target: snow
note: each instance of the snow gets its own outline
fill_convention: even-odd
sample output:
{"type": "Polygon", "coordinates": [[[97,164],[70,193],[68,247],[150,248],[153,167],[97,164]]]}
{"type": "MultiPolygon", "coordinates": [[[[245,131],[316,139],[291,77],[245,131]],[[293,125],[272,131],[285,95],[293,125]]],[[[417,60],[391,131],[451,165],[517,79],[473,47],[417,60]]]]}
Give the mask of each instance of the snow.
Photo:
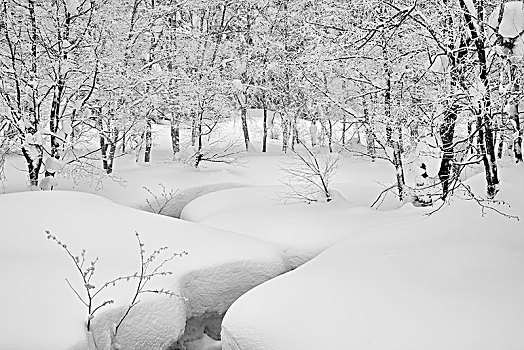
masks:
{"type": "MultiPolygon", "coordinates": [[[[340,171],[336,174],[333,186],[333,200],[328,203],[309,203],[285,201],[287,188],[282,185],[264,185],[235,188],[212,192],[197,198],[183,208],[181,219],[239,233],[275,244],[279,246],[290,268],[294,268],[313,258],[326,248],[347,237],[365,234],[374,230],[380,226],[398,221],[398,213],[393,211],[384,211],[378,212],[369,207],[383,188],[381,183],[386,182],[388,178],[393,179],[393,168],[385,162],[378,161],[372,164],[365,163],[361,160],[343,159],[340,171]]],[[[266,176],[258,182],[271,182],[271,174],[280,172],[274,164],[276,160],[269,157],[250,158],[248,163],[254,174],[266,176]],[[273,161],[273,166],[268,164],[273,161]]],[[[420,211],[407,208],[401,211],[409,216],[420,218],[420,211]]],[[[387,198],[385,207],[396,200],[387,198]]]]}
{"type": "MultiPolygon", "coordinates": [[[[524,30],[524,9],[521,1],[510,1],[505,4],[504,15],[497,33],[496,34],[500,35],[506,39],[510,38],[515,39],[513,51],[513,54],[522,58],[524,55],[524,38],[521,34],[524,30]]],[[[493,28],[497,27],[498,18],[500,10],[500,6],[497,6],[490,16],[488,21],[490,34],[493,36],[489,39],[493,41],[497,38],[493,34],[493,28]]]]}
{"type": "MultiPolygon", "coordinates": [[[[295,270],[272,280],[250,291],[234,303],[227,313],[223,323],[222,342],[223,350],[338,349],[472,349],[521,349],[524,324],[524,283],[521,277],[524,273],[524,238],[523,223],[489,211],[481,218],[478,206],[470,201],[456,200],[450,205],[443,207],[439,212],[416,222],[405,216],[398,223],[380,228],[369,234],[352,237],[328,249],[312,260],[295,270]]],[[[506,168],[501,171],[505,182],[499,198],[511,203],[512,207],[497,207],[507,213],[524,217],[524,199],[522,186],[518,182],[524,174],[523,168],[506,168]]],[[[478,191],[484,184],[480,174],[469,182],[478,191]]]]}
{"type": "MultiPolygon", "coordinates": [[[[478,205],[458,199],[429,218],[422,214],[435,208],[416,208],[409,204],[400,207],[393,195],[388,195],[377,210],[368,208],[380,192],[396,181],[393,165],[379,159],[374,162],[344,154],[332,182],[332,202],[309,203],[282,200],[287,189],[282,183],[281,167],[287,156],[280,154],[280,140],[268,140],[268,153],[247,152],[233,164],[204,164],[200,169],[172,161],[168,125],[154,125],[154,144],[151,164],[134,163],[134,154],[115,159],[115,176],[73,179],[61,168],[55,176],[59,186],[51,192],[14,193],[0,196],[0,233],[5,243],[0,248],[2,291],[0,306],[0,348],[17,349],[37,348],[86,350],[90,335],[84,333],[86,312],[65,281],[66,276],[76,287],[80,282],[71,260],[58,245],[45,239],[44,229],[49,229],[77,253],[85,247],[90,257],[100,257],[94,284],[136,271],[140,263],[134,232],[139,231],[148,251],[166,245],[176,252],[187,250],[189,254],[166,265],[174,275],[153,280],[151,286],[170,289],[180,297],[142,296],[119,331],[117,340],[123,349],[164,348],[179,341],[187,349],[291,349],[364,347],[362,343],[391,348],[427,348],[434,343],[446,349],[468,349],[475,325],[482,333],[478,340],[489,346],[490,328],[507,338],[499,348],[509,349],[516,342],[514,330],[522,326],[522,304],[515,296],[522,293],[522,242],[518,233],[523,225],[491,213],[483,220],[478,205]],[[162,213],[185,221],[149,213],[146,199],[162,198],[162,190],[175,194],[162,213]],[[500,285],[500,302],[492,289],[500,285]],[[451,335],[435,340],[435,334],[451,335]],[[221,331],[222,316],[228,312],[221,331]],[[222,331],[222,344],[216,340],[222,331]],[[482,311],[491,312],[491,320],[482,311]]],[[[111,329],[130,303],[134,285],[133,280],[109,289],[103,298],[115,298],[116,304],[103,309],[93,320],[94,337],[99,348],[109,348],[111,329]]],[[[501,209],[522,216],[522,169],[501,162],[503,183],[499,196],[514,206],[501,209]]],[[[435,176],[439,166],[433,139],[419,144],[405,164],[407,182],[412,185],[421,159],[427,164],[429,176],[435,176]]],[[[22,156],[8,155],[6,162],[6,192],[27,190],[27,182],[21,172],[25,167],[22,156]]],[[[249,121],[255,148],[259,150],[261,111],[249,111],[249,121]]],[[[469,179],[479,194],[485,191],[482,175],[469,179]]],[[[240,122],[227,127],[241,135],[240,122]]],[[[307,135],[309,122],[300,126],[307,135]]]]}
{"type": "MultiPolygon", "coordinates": [[[[65,282],[66,277],[81,291],[81,285],[72,261],[56,243],[46,239],[44,230],[48,229],[67,244],[69,249],[76,254],[83,248],[91,258],[99,257],[94,285],[118,276],[131,274],[139,268],[139,255],[134,233],[139,232],[148,252],[165,245],[176,252],[189,251],[188,255],[166,264],[166,269],[173,272],[173,276],[161,277],[152,281],[150,286],[169,289],[181,297],[160,297],[156,295],[144,295],[124,322],[117,338],[124,349],[159,348],[178,339],[183,331],[187,319],[205,313],[223,314],[234,300],[251,288],[285,271],[285,265],[278,249],[269,244],[236,234],[189,223],[124,207],[94,195],[62,191],[30,192],[2,195],[0,202],[2,217],[1,229],[3,241],[0,251],[2,289],[0,325],[0,343],[2,348],[17,349],[39,348],[44,349],[68,349],[85,337],[83,330],[87,312],[65,282]]],[[[126,282],[101,294],[99,301],[115,298],[115,306],[107,307],[95,315],[93,326],[96,342],[101,350],[109,347],[109,330],[129,304],[135,283],[126,282]]],[[[75,349],[85,349],[85,342],[76,345],[75,349]]]]}
{"type": "Polygon", "coordinates": [[[69,14],[76,15],[78,14],[78,8],[80,7],[80,3],[79,0],[65,0],[66,7],[69,14]]]}

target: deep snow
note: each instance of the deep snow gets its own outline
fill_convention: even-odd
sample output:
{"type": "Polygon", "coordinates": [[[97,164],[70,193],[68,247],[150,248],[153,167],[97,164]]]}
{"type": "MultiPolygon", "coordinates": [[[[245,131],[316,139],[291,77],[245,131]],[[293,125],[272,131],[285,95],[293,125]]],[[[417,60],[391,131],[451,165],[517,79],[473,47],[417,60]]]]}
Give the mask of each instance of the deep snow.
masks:
{"type": "MultiPolygon", "coordinates": [[[[119,276],[131,274],[139,268],[139,255],[134,233],[139,232],[148,252],[165,245],[177,252],[188,251],[188,255],[166,264],[166,270],[174,272],[172,276],[160,277],[154,280],[152,286],[169,289],[181,296],[172,298],[153,295],[144,295],[141,302],[133,309],[128,320],[123,323],[119,338],[123,349],[147,349],[160,348],[178,339],[183,331],[186,320],[206,313],[223,314],[234,300],[251,288],[285,271],[284,263],[279,251],[272,245],[240,235],[124,207],[93,195],[61,191],[48,192],[31,192],[3,195],[0,201],[2,244],[0,248],[1,273],[0,326],[0,347],[8,349],[65,349],[82,339],[86,312],[66,283],[66,277],[82,292],[82,287],[73,263],[61,248],[46,238],[44,230],[48,229],[66,243],[71,251],[77,253],[84,248],[92,258],[98,257],[95,285],[119,276]]],[[[117,315],[130,301],[134,285],[132,281],[123,283],[101,295],[99,301],[115,297],[115,306],[108,306],[95,316],[93,328],[99,349],[107,349],[109,338],[108,332],[117,315]]],[[[200,335],[187,335],[195,338],[200,335]]]]}
{"type": "MultiPolygon", "coordinates": [[[[175,251],[189,250],[189,254],[167,266],[175,275],[156,280],[160,287],[173,289],[181,298],[143,297],[122,328],[119,339],[125,349],[161,348],[179,339],[190,350],[218,349],[221,344],[209,338],[219,336],[222,314],[234,303],[227,315],[222,333],[224,349],[255,349],[338,348],[383,340],[388,350],[395,344],[428,348],[422,337],[408,336],[417,333],[429,338],[444,331],[459,338],[444,337],[436,343],[450,349],[462,344],[465,350],[475,340],[499,339],[495,331],[507,337],[500,348],[514,349],[519,343],[513,328],[522,326],[522,305],[515,295],[522,292],[522,242],[518,233],[523,225],[494,214],[483,220],[477,204],[457,200],[429,218],[423,214],[432,208],[414,208],[410,203],[398,209],[394,197],[389,195],[378,211],[368,208],[380,191],[394,183],[394,168],[381,160],[371,163],[359,157],[342,156],[333,185],[335,199],[329,203],[285,203],[279,199],[283,191],[281,165],[286,156],[279,154],[279,141],[270,141],[268,155],[251,150],[233,164],[206,164],[200,169],[171,161],[168,127],[156,125],[152,164],[135,164],[133,154],[116,159],[116,182],[107,177],[77,183],[59,174],[59,191],[0,195],[0,231],[4,244],[0,248],[1,290],[0,348],[65,349],[76,343],[76,349],[85,349],[84,324],[87,315],[63,278],[77,279],[72,263],[57,245],[45,239],[45,228],[65,241],[74,252],[86,247],[89,255],[99,257],[97,281],[136,271],[139,259],[134,233],[139,230],[148,250],[166,245],[175,251]],[[148,209],[145,199],[154,200],[144,186],[159,196],[162,184],[169,191],[179,190],[164,214],[197,222],[193,224],[128,208],[148,209]],[[235,301],[253,287],[296,267],[292,272],[265,283],[235,301]],[[495,319],[475,309],[483,301],[495,319]],[[500,295],[508,301],[496,300],[492,287],[503,286],[500,295]],[[63,191],[72,189],[108,197],[112,202],[97,196],[63,191]],[[354,328],[362,338],[348,338],[354,328]],[[484,333],[473,335],[473,324],[484,333]],[[450,228],[449,234],[439,232],[439,228],[450,228]],[[402,333],[409,325],[414,332],[402,333]],[[454,316],[465,324],[453,323],[454,316]],[[502,329],[508,319],[513,323],[502,329]],[[415,283],[421,289],[410,290],[415,283]]],[[[108,291],[118,302],[95,316],[94,327],[98,345],[109,346],[109,328],[130,299],[133,282],[108,291]]],[[[502,208],[522,216],[522,169],[512,165],[502,170],[503,185],[498,197],[507,196],[513,208],[502,208]]],[[[8,156],[6,192],[27,191],[21,157],[8,156]]],[[[412,184],[420,154],[406,160],[406,179],[412,184]]],[[[471,179],[478,193],[484,192],[482,175],[471,179]]],[[[436,167],[430,156],[427,160],[429,175],[435,175],[436,167]]],[[[255,126],[253,140],[261,137],[255,126]]]]}
{"type": "MultiPolygon", "coordinates": [[[[330,248],[311,261],[291,272],[270,281],[252,290],[235,302],[226,314],[222,331],[222,342],[224,350],[349,349],[454,349],[460,350],[522,349],[524,322],[524,249],[524,227],[522,223],[488,211],[485,217],[480,217],[478,204],[457,200],[435,214],[415,223],[406,216],[400,223],[376,229],[373,233],[350,238],[330,248]]],[[[512,208],[498,206],[506,212],[524,217],[524,191],[520,182],[524,175],[524,168],[502,169],[503,187],[498,197],[512,203],[512,208]]],[[[477,176],[469,182],[479,191],[484,186],[482,176],[477,176]]]]}

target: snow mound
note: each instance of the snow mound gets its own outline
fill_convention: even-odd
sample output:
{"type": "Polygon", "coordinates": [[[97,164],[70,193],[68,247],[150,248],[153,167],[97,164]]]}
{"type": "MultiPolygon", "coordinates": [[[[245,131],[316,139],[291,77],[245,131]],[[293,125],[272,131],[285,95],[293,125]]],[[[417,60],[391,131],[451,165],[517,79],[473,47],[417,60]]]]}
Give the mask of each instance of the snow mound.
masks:
{"type": "MultiPolygon", "coordinates": [[[[200,319],[207,323],[210,314],[220,317],[234,300],[251,288],[286,271],[279,249],[272,245],[233,233],[124,207],[98,196],[64,191],[54,192],[27,192],[0,196],[0,211],[2,215],[0,256],[2,288],[0,327],[0,347],[12,349],[67,349],[77,344],[73,349],[86,349],[89,337],[85,335],[86,310],[67,284],[65,277],[83,295],[81,279],[70,257],[54,242],[47,239],[44,230],[48,230],[66,244],[74,255],[85,249],[89,258],[99,258],[93,283],[97,286],[116,277],[131,274],[140,268],[140,258],[135,232],[139,232],[147,253],[166,245],[174,252],[188,251],[189,255],[167,262],[164,269],[174,274],[153,279],[149,287],[168,289],[178,295],[172,297],[144,294],[119,329],[117,339],[123,349],[159,349],[173,343],[182,336],[193,341],[199,340],[206,329],[198,325],[191,330],[185,329],[186,321],[200,319]]],[[[120,283],[100,294],[99,302],[109,299],[115,299],[114,306],[102,308],[94,317],[92,327],[98,349],[107,349],[110,342],[110,329],[120,318],[131,300],[136,284],[132,281],[120,283]]]]}
{"type": "MultiPolygon", "coordinates": [[[[272,280],[248,292],[233,304],[223,320],[222,343],[224,350],[347,349],[432,349],[462,350],[522,349],[522,330],[524,326],[524,226],[521,221],[512,220],[488,210],[482,218],[480,208],[471,201],[457,201],[437,213],[415,223],[407,217],[404,223],[386,225],[371,234],[351,238],[326,250],[316,258],[295,270],[272,280]]],[[[519,181],[524,175],[524,169],[501,169],[502,177],[506,182],[499,195],[501,199],[511,203],[512,207],[498,207],[508,213],[524,217],[524,190],[519,181]]],[[[472,179],[473,189],[483,184],[481,175],[472,179]]]]}
{"type": "MultiPolygon", "coordinates": [[[[217,191],[244,186],[244,185],[237,183],[217,183],[215,184],[207,184],[188,188],[168,193],[163,198],[162,194],[155,193],[150,189],[150,197],[154,197],[148,199],[149,205],[142,208],[147,211],[153,211],[159,214],[176,218],[180,218],[182,211],[187,204],[203,195],[217,191]],[[155,201],[154,195],[159,200],[155,201]]],[[[164,194],[167,192],[164,189],[164,194]]]]}
{"type": "MultiPolygon", "coordinates": [[[[380,212],[348,202],[339,192],[333,191],[334,200],[328,203],[285,203],[278,199],[280,194],[287,189],[283,186],[259,186],[238,188],[214,192],[198,198],[184,208],[181,218],[213,227],[235,232],[275,244],[281,249],[289,268],[294,268],[317,256],[320,252],[343,239],[373,232],[377,227],[394,223],[400,220],[397,212],[380,212]]],[[[405,209],[405,214],[421,220],[420,211],[405,209]]],[[[346,186],[344,193],[350,193],[351,186],[346,186]]]]}

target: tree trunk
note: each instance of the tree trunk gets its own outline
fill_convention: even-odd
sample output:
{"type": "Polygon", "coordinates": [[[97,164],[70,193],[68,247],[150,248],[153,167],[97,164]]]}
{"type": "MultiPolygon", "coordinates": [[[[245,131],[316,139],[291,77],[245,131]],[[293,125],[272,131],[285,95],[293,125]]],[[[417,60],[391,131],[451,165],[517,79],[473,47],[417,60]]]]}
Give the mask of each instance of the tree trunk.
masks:
{"type": "Polygon", "coordinates": [[[107,150],[108,146],[106,142],[106,137],[104,133],[104,128],[101,111],[99,111],[99,114],[97,120],[97,126],[99,134],[99,142],[102,160],[103,165],[103,169],[107,171],[108,167],[108,165],[107,150]]]}
{"type": "Polygon", "coordinates": [[[26,145],[22,148],[22,152],[26,161],[29,176],[29,180],[30,186],[38,186],[39,176],[39,172],[42,164],[43,156],[43,148],[39,145],[29,145],[27,149],[26,145]]]}
{"type": "Polygon", "coordinates": [[[399,200],[403,202],[404,198],[405,178],[404,177],[401,150],[399,142],[400,140],[400,135],[393,136],[393,130],[391,126],[392,118],[392,109],[391,92],[392,88],[391,83],[391,76],[392,72],[387,55],[386,47],[384,47],[385,68],[386,86],[384,93],[385,117],[387,123],[386,132],[386,137],[393,149],[393,163],[395,168],[399,200]]]}
{"type": "MultiPolygon", "coordinates": [[[[443,155],[438,173],[439,179],[442,185],[442,198],[445,199],[450,193],[452,180],[459,174],[452,175],[455,152],[453,141],[458,112],[461,105],[457,100],[448,101],[445,106],[446,110],[444,116],[442,124],[440,125],[439,132],[442,142],[442,149],[443,155]]],[[[463,77],[463,66],[468,53],[468,44],[462,38],[457,48],[453,42],[455,34],[450,31],[447,34],[450,41],[448,46],[450,54],[448,55],[450,75],[449,74],[451,92],[455,91],[461,86],[460,82],[463,77]]],[[[449,15],[446,19],[447,24],[451,27],[454,19],[449,15]]]]}
{"type": "Polygon", "coordinates": [[[196,138],[198,142],[197,150],[195,160],[195,167],[198,167],[203,157],[202,150],[203,146],[202,139],[202,127],[203,111],[201,111],[198,115],[198,125],[196,129],[196,134],[197,132],[196,138]]]}
{"type": "Polygon", "coordinates": [[[418,141],[419,137],[419,124],[417,121],[413,121],[411,124],[409,129],[410,139],[411,144],[415,145],[418,141]]]}
{"type": "Polygon", "coordinates": [[[266,106],[264,106],[263,111],[263,135],[262,152],[266,152],[267,150],[267,136],[268,132],[267,127],[267,110],[266,106]]]}
{"type": "Polygon", "coordinates": [[[457,116],[455,112],[456,107],[453,102],[447,109],[445,113],[443,122],[439,129],[440,137],[442,141],[442,148],[443,154],[440,167],[438,174],[440,180],[442,184],[442,198],[444,199],[448,196],[452,179],[452,170],[454,155],[454,151],[453,142],[455,127],[457,116]]]}
{"type": "Polygon", "coordinates": [[[333,151],[333,125],[331,120],[329,118],[328,120],[328,148],[330,153],[334,152],[333,151]]]}
{"type": "Polygon", "coordinates": [[[394,155],[393,161],[395,168],[399,198],[400,202],[404,200],[404,192],[405,180],[403,170],[403,165],[402,160],[401,153],[398,141],[392,139],[393,149],[393,157],[394,155]]]}
{"type": "Polygon", "coordinates": [[[498,171],[493,133],[491,107],[491,94],[490,96],[491,87],[488,78],[488,67],[485,43],[486,41],[484,25],[485,20],[484,15],[485,5],[484,0],[477,0],[476,5],[477,15],[475,19],[476,24],[473,22],[474,18],[469,11],[464,0],[459,0],[470,34],[470,36],[475,46],[478,62],[479,79],[483,86],[484,94],[480,103],[481,110],[477,118],[478,137],[481,145],[484,149],[481,148],[483,162],[486,174],[487,186],[487,196],[493,198],[497,191],[496,187],[499,184],[498,171]]]}
{"type": "Polygon", "coordinates": [[[289,134],[289,124],[287,118],[287,113],[284,113],[282,116],[282,133],[283,137],[282,144],[282,151],[285,153],[287,153],[288,148],[289,134]]]}
{"type": "Polygon", "coordinates": [[[345,146],[346,142],[346,135],[347,127],[346,129],[347,121],[345,114],[343,117],[342,124],[342,129],[341,142],[342,146],[345,146]]]}
{"type": "Polygon", "coordinates": [[[516,163],[523,162],[522,147],[522,143],[523,133],[520,122],[519,113],[519,106],[517,102],[516,105],[516,113],[513,119],[515,124],[516,132],[516,137],[514,140],[514,144],[513,146],[514,152],[516,163]]]}
{"type": "Polygon", "coordinates": [[[152,140],[152,123],[151,118],[148,117],[146,121],[145,140],[145,146],[144,161],[145,163],[149,163],[151,158],[152,140]]]}
{"type": "Polygon", "coordinates": [[[119,130],[115,127],[113,131],[113,137],[110,142],[110,144],[108,156],[106,173],[110,175],[113,171],[113,165],[116,151],[119,134],[119,130]]]}
{"type": "Polygon", "coordinates": [[[54,90],[52,103],[49,122],[51,134],[51,156],[59,159],[59,149],[60,143],[55,135],[58,130],[60,107],[60,101],[64,85],[63,79],[59,78],[58,82],[58,86],[55,86],[54,90]]]}
{"type": "Polygon", "coordinates": [[[241,118],[243,134],[245,145],[246,151],[249,151],[249,147],[250,141],[248,129],[247,118],[247,107],[242,105],[241,110],[241,118]]]}
{"type": "Polygon", "coordinates": [[[292,137],[291,150],[294,151],[295,149],[295,144],[298,144],[299,142],[297,124],[297,116],[295,113],[295,115],[292,122],[291,129],[292,137]]]}
{"type": "Polygon", "coordinates": [[[491,104],[490,87],[488,77],[488,71],[485,44],[484,23],[484,0],[480,0],[477,4],[478,20],[478,35],[475,41],[479,63],[480,72],[479,77],[484,87],[485,91],[482,102],[482,108],[480,116],[482,120],[484,131],[485,144],[487,155],[485,158],[484,162],[486,174],[487,184],[487,193],[489,197],[493,197],[496,193],[496,187],[499,183],[498,174],[498,169],[496,161],[496,156],[493,133],[491,109],[491,104]]]}
{"type": "Polygon", "coordinates": [[[365,96],[363,99],[363,109],[364,119],[366,123],[366,142],[367,152],[371,157],[372,161],[374,162],[376,157],[375,142],[375,136],[373,130],[373,121],[368,109],[367,101],[365,96]]]}
{"type": "MultiPolygon", "coordinates": [[[[513,141],[513,147],[515,159],[517,163],[523,162],[522,149],[522,132],[519,115],[519,100],[514,100],[516,101],[512,101],[514,108],[511,110],[514,110],[514,114],[510,116],[511,120],[514,122],[515,130],[515,137],[513,141]]],[[[520,89],[517,79],[518,68],[513,64],[510,63],[510,80],[512,83],[511,91],[512,89],[513,94],[518,94],[520,89]]]]}
{"type": "Polygon", "coordinates": [[[197,122],[197,115],[195,112],[191,111],[190,113],[191,121],[191,145],[194,147],[196,143],[196,139],[198,131],[197,122]]]}
{"type": "Polygon", "coordinates": [[[391,125],[391,121],[390,120],[386,120],[386,144],[391,147],[393,146],[392,139],[392,134],[393,130],[391,125]]]}
{"type": "Polygon", "coordinates": [[[123,130],[122,141],[121,139],[122,144],[121,148],[122,154],[125,154],[126,152],[127,133],[127,131],[125,125],[124,126],[123,130]]]}
{"type": "Polygon", "coordinates": [[[180,136],[180,117],[179,115],[172,112],[171,116],[170,125],[171,136],[171,140],[173,155],[173,160],[176,160],[176,155],[180,150],[180,143],[179,138],[180,140],[179,134],[180,136]]]}

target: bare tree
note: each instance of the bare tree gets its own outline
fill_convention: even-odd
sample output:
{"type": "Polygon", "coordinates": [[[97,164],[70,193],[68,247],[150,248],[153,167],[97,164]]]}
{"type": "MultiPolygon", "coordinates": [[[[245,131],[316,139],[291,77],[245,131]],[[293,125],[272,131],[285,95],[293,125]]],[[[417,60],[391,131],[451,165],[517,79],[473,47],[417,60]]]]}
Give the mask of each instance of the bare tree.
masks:
{"type": "Polygon", "coordinates": [[[295,148],[292,155],[287,163],[281,166],[285,176],[283,182],[288,187],[289,191],[283,195],[283,200],[296,199],[303,200],[309,202],[315,202],[321,200],[328,202],[332,201],[332,195],[330,187],[332,179],[338,167],[339,153],[332,153],[321,155],[319,151],[313,151],[303,143],[299,141],[300,148],[295,148]]]}

